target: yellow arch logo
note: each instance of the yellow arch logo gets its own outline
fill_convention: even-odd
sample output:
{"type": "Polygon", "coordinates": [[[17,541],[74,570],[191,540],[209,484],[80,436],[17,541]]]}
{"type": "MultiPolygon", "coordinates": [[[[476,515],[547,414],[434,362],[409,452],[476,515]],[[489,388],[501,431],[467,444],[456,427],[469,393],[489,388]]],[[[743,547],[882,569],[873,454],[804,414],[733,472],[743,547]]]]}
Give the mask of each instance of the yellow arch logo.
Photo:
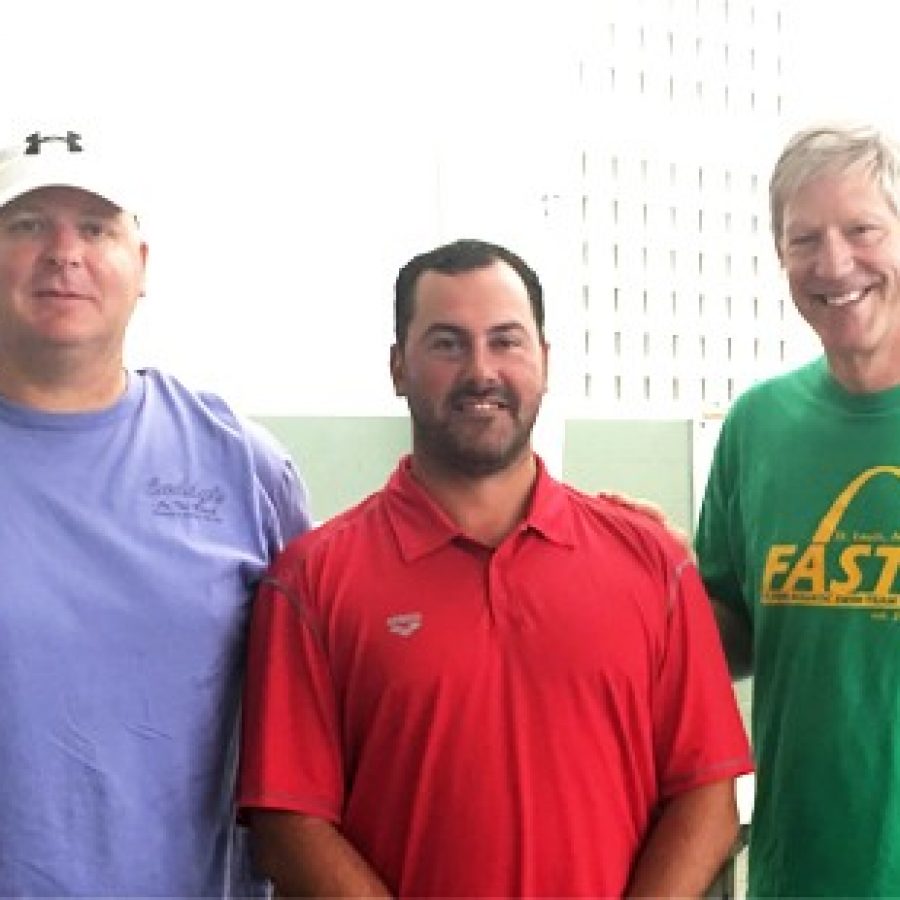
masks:
{"type": "Polygon", "coordinates": [[[854,541],[844,545],[837,558],[830,577],[826,557],[826,550],[847,510],[860,490],[871,480],[880,475],[891,475],[900,480],[900,467],[887,465],[869,468],[853,479],[834,501],[818,525],[808,546],[802,548],[794,544],[778,544],[769,548],[764,567],[761,588],[761,599],[764,604],[781,605],[836,606],[847,608],[900,608],[900,595],[893,591],[894,582],[900,572],[900,543],[888,543],[882,535],[854,535],[854,541]]]}
{"type": "Polygon", "coordinates": [[[828,543],[833,535],[850,504],[857,494],[866,483],[878,475],[883,474],[891,474],[900,480],[900,467],[894,466],[877,466],[865,471],[858,476],[843,490],[823,517],[812,537],[812,543],[828,543]]]}

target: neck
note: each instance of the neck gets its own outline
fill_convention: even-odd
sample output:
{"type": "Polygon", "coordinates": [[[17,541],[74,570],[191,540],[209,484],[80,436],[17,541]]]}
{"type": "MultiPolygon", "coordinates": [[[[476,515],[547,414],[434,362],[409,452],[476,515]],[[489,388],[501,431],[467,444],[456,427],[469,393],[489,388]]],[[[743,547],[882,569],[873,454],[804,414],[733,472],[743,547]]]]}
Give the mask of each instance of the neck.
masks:
{"type": "Polygon", "coordinates": [[[521,459],[499,472],[484,477],[471,477],[437,468],[413,452],[412,474],[466,536],[487,546],[496,547],[521,523],[527,510],[537,473],[537,463],[530,449],[521,459]]]}
{"type": "Polygon", "coordinates": [[[900,385],[900,347],[890,349],[897,352],[848,356],[826,355],[830,372],[837,382],[848,392],[856,394],[874,393],[892,388],[900,385]]]}
{"type": "Polygon", "coordinates": [[[0,396],[17,405],[48,412],[86,412],[104,409],[115,403],[127,387],[127,374],[123,368],[121,356],[107,360],[93,360],[88,363],[70,364],[57,358],[51,360],[31,358],[26,366],[16,365],[16,360],[0,356],[0,396]]]}

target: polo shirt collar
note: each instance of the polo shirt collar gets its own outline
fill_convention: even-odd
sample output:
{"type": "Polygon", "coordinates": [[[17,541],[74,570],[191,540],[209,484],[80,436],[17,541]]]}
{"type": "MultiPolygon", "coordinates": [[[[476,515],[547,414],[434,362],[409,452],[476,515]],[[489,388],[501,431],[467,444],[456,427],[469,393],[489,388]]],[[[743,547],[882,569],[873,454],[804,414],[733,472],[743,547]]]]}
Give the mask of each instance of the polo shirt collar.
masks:
{"type": "Polygon", "coordinates": [[[572,509],[568,488],[551,477],[540,457],[535,455],[538,467],[538,472],[530,506],[525,518],[524,527],[536,532],[548,541],[564,546],[571,547],[575,545],[572,509]]]}
{"type": "MultiPolygon", "coordinates": [[[[459,538],[466,539],[463,533],[413,476],[411,470],[411,456],[405,456],[394,471],[385,488],[386,512],[399,544],[404,559],[411,561],[422,557],[459,538]]],[[[574,529],[567,489],[550,476],[540,458],[536,455],[537,475],[530,505],[518,533],[533,532],[549,542],[569,547],[574,546],[574,529]]]]}

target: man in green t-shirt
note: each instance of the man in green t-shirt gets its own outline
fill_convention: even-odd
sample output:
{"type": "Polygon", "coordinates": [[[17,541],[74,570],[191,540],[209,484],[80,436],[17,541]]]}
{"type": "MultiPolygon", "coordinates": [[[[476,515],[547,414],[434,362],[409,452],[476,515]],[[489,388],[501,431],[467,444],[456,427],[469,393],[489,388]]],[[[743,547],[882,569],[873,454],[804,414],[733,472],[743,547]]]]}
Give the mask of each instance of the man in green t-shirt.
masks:
{"type": "Polygon", "coordinates": [[[757,790],[750,844],[750,894],[757,896],[900,896],[900,740],[894,739],[900,716],[900,206],[900,147],[872,128],[823,128],[804,130],[791,139],[775,166],[770,185],[772,231],[795,305],[821,341],[825,356],[801,369],[757,385],[736,401],[720,433],[695,541],[702,574],[714,603],[733,674],[754,674],[753,731],[757,763],[757,790]]]}

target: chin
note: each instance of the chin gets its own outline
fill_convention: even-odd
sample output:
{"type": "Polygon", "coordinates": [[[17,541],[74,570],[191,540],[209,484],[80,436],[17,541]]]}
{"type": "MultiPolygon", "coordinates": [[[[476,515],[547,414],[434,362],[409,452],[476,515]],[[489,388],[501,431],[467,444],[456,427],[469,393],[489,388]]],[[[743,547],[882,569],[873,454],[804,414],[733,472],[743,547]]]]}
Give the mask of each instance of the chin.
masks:
{"type": "Polygon", "coordinates": [[[530,455],[530,447],[509,446],[508,447],[489,449],[461,449],[454,456],[455,468],[462,473],[477,476],[493,475],[512,468],[518,463],[530,455]]]}

